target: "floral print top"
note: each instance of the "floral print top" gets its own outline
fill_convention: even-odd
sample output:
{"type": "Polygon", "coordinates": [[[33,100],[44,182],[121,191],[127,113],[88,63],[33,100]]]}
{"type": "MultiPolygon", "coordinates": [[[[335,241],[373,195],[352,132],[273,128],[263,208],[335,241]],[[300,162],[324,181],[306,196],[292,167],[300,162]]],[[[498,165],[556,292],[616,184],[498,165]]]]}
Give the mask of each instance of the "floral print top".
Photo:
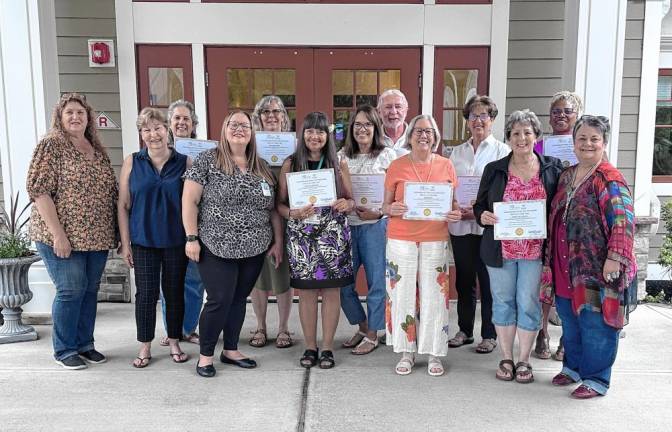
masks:
{"type": "MultiPolygon", "coordinates": [[[[537,171],[527,183],[509,171],[508,176],[508,180],[503,197],[504,202],[505,201],[546,200],[546,191],[537,171]]],[[[502,240],[502,258],[509,260],[522,259],[533,260],[540,259],[542,251],[543,239],[534,239],[532,240],[502,240]]]]}
{"type": "MultiPolygon", "coordinates": [[[[116,205],[118,194],[118,185],[109,157],[99,151],[95,151],[93,160],[88,160],[66,137],[51,137],[43,138],[38,144],[33,154],[28,173],[26,188],[31,200],[45,194],[49,195],[54,202],[59,220],[71,244],[73,251],[94,251],[111,249],[117,246],[116,237],[116,205]]],[[[32,209],[29,229],[31,240],[40,242],[53,246],[53,236],[34,204],[32,209]]]]}

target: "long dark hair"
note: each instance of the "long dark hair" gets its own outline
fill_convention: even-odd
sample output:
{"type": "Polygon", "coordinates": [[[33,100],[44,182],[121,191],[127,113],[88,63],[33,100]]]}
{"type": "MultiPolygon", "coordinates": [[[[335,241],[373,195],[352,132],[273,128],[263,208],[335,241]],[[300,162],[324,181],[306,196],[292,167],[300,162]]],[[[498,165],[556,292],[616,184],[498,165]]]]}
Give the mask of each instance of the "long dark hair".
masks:
{"type": "Polygon", "coordinates": [[[368,104],[358,105],[356,110],[350,118],[347,135],[343,149],[343,151],[348,158],[354,158],[360,151],[359,145],[355,139],[354,130],[355,117],[360,113],[364,113],[368,121],[374,125],[373,138],[369,157],[375,159],[385,147],[383,140],[384,135],[383,132],[381,119],[376,109],[368,104]]]}
{"type": "Polygon", "coordinates": [[[327,141],[321,151],[324,160],[321,168],[333,168],[335,172],[336,185],[339,196],[341,192],[341,182],[339,165],[333,135],[330,131],[330,123],[327,116],[324,112],[311,112],[305,116],[298,139],[298,144],[295,152],[291,157],[291,171],[295,172],[308,170],[309,152],[306,146],[304,135],[307,129],[315,129],[323,131],[327,133],[327,141]]]}

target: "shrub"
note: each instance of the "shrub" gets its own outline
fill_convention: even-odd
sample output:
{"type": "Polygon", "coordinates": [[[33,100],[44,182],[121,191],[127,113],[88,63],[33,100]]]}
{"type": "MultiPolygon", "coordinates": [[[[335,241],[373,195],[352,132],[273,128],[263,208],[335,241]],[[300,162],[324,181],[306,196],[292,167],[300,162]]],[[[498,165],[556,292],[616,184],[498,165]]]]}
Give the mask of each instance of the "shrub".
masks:
{"type": "Polygon", "coordinates": [[[9,214],[4,207],[0,207],[0,258],[18,258],[32,255],[33,253],[30,248],[31,243],[27,233],[23,230],[29,219],[28,217],[21,221],[23,215],[30,206],[30,202],[19,212],[18,210],[19,192],[17,192],[16,197],[11,197],[9,214]]]}

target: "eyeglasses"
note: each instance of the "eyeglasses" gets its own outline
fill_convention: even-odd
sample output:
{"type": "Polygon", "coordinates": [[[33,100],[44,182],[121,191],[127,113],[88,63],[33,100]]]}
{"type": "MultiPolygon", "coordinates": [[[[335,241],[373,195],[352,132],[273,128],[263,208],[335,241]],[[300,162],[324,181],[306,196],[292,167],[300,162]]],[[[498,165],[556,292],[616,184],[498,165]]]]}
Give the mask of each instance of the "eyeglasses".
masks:
{"type": "Polygon", "coordinates": [[[268,117],[269,116],[272,114],[277,117],[284,113],[283,112],[283,111],[279,109],[271,109],[273,110],[267,109],[265,109],[261,111],[261,115],[268,117]]]}
{"type": "Polygon", "coordinates": [[[470,113],[468,118],[469,118],[470,121],[474,121],[478,119],[484,122],[491,118],[489,114],[487,113],[482,113],[478,115],[473,113],[470,113]]]}
{"type": "Polygon", "coordinates": [[[247,131],[251,129],[251,127],[249,124],[245,123],[229,122],[227,125],[230,130],[234,131],[240,128],[244,131],[247,131]]]}
{"type": "Polygon", "coordinates": [[[567,108],[555,108],[551,109],[551,114],[554,116],[559,116],[563,114],[564,112],[564,115],[569,116],[577,112],[576,111],[575,109],[570,107],[565,107],[567,108]]]}
{"type": "Polygon", "coordinates": [[[430,137],[433,137],[434,132],[434,128],[413,128],[413,133],[416,137],[420,137],[424,135],[426,135],[430,137]]]}
{"type": "Polygon", "coordinates": [[[327,134],[327,132],[323,130],[319,129],[306,129],[304,132],[305,135],[310,136],[326,136],[327,134]]]}
{"type": "Polygon", "coordinates": [[[354,129],[358,130],[365,129],[373,128],[374,124],[370,122],[363,123],[357,122],[355,122],[354,125],[354,129]]]}

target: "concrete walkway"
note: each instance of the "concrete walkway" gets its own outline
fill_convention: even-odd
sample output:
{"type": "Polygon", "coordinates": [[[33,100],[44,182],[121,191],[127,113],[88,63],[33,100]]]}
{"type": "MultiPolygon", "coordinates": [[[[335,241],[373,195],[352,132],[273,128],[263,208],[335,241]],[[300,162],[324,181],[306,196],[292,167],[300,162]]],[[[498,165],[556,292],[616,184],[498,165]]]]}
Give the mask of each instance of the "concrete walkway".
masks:
{"type": "MultiPolygon", "coordinates": [[[[306,371],[297,364],[303,350],[297,308],[293,310],[291,329],[299,343],[290,349],[278,350],[272,345],[257,350],[246,345],[255,322],[250,305],[240,348],[259,362],[260,367],[251,371],[216,363],[218,374],[214,379],[199,378],[194,371],[198,347],[190,344],[181,345],[192,358],[185,365],[172,363],[167,348],[154,345],[152,364],[142,371],[129,366],[137,351],[132,304],[100,304],[96,331],[97,348],[108,356],[109,362],[80,371],[68,371],[55,364],[51,356],[51,326],[37,326],[41,340],[0,346],[0,431],[303,431],[591,431],[672,431],[672,308],[642,304],[635,312],[622,340],[608,396],[587,401],[570,400],[568,389],[551,387],[550,380],[560,369],[560,362],[532,359],[536,382],[529,385],[494,380],[498,354],[477,355],[471,346],[450,350],[446,360],[447,374],[437,379],[426,374],[426,358],[421,358],[410,376],[399,377],[392,370],[399,357],[388,347],[382,347],[370,355],[357,357],[340,348],[336,350],[336,369],[306,371]]],[[[343,317],[336,336],[339,345],[354,332],[343,317]]],[[[557,344],[560,328],[551,327],[553,347],[557,344]]],[[[275,305],[269,305],[269,317],[277,317],[275,305]]],[[[457,329],[454,304],[451,334],[457,329]]]]}

